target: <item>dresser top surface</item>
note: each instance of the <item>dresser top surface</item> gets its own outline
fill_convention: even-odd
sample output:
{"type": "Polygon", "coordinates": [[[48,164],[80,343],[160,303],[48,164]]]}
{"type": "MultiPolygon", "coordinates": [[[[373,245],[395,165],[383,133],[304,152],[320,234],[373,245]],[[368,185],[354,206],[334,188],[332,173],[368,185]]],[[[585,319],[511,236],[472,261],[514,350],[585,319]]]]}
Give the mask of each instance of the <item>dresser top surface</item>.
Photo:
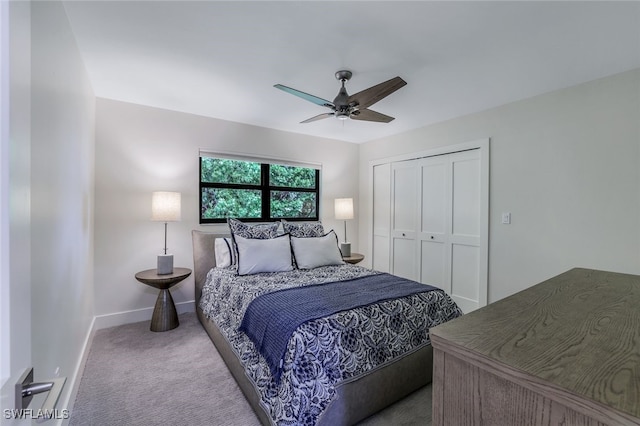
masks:
{"type": "Polygon", "coordinates": [[[640,276],[576,268],[454,320],[431,329],[434,347],[438,347],[443,340],[457,348],[503,364],[516,370],[521,371],[578,395],[640,418],[640,276]]]}

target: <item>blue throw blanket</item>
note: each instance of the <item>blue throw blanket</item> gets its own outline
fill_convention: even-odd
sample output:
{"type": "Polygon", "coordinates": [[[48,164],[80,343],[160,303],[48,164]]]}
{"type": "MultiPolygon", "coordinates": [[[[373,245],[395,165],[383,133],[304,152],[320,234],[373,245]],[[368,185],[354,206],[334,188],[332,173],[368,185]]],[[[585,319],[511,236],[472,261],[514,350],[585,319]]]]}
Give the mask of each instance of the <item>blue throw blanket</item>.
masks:
{"type": "Polygon", "coordinates": [[[305,322],[331,315],[343,311],[387,300],[440,289],[386,273],[381,273],[350,280],[292,288],[277,291],[259,296],[249,304],[239,330],[247,334],[269,365],[274,378],[278,383],[282,370],[282,364],[288,341],[295,330],[305,322]]]}

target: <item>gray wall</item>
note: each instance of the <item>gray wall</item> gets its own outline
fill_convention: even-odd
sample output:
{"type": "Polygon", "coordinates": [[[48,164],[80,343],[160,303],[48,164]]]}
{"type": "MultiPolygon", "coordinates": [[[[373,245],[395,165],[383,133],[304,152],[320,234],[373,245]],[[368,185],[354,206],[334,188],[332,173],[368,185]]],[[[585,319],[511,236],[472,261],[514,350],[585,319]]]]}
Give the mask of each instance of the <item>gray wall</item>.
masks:
{"type": "Polygon", "coordinates": [[[486,138],[490,138],[489,302],[498,300],[576,266],[640,274],[640,70],[635,70],[503,106],[361,145],[360,154],[360,249],[370,255],[371,212],[370,167],[373,160],[486,138]],[[501,212],[512,212],[512,225],[501,225],[501,212]]]}

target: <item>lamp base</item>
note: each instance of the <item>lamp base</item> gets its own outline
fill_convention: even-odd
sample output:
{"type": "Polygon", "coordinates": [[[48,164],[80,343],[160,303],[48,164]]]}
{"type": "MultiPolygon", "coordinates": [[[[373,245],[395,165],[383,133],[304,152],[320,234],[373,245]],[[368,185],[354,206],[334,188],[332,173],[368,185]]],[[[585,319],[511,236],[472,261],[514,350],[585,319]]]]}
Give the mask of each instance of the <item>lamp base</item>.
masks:
{"type": "Polygon", "coordinates": [[[172,253],[167,255],[157,255],[157,275],[167,275],[173,273],[173,257],[172,253]]]}
{"type": "Polygon", "coordinates": [[[340,250],[341,252],[343,257],[347,257],[351,256],[351,243],[349,242],[342,242],[344,243],[340,243],[340,250]]]}

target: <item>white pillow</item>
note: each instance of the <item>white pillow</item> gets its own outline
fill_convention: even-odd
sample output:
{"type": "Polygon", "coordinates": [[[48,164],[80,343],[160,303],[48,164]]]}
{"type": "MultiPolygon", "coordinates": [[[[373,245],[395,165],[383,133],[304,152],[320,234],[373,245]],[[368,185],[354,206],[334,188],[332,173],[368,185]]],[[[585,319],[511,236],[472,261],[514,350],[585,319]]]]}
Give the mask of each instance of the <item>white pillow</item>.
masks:
{"type": "Polygon", "coordinates": [[[290,235],[286,234],[275,238],[265,239],[250,239],[235,235],[234,238],[237,249],[238,275],[247,275],[265,272],[280,272],[293,270],[290,241],[290,235]]]}
{"type": "Polygon", "coordinates": [[[297,266],[301,269],[310,269],[322,266],[344,264],[338,245],[338,238],[333,230],[321,237],[307,237],[305,238],[291,237],[291,244],[297,266]]]}
{"type": "Polygon", "coordinates": [[[226,268],[230,266],[235,264],[235,252],[232,248],[232,242],[231,238],[216,238],[214,242],[214,248],[216,267],[222,268],[226,268]]]}

